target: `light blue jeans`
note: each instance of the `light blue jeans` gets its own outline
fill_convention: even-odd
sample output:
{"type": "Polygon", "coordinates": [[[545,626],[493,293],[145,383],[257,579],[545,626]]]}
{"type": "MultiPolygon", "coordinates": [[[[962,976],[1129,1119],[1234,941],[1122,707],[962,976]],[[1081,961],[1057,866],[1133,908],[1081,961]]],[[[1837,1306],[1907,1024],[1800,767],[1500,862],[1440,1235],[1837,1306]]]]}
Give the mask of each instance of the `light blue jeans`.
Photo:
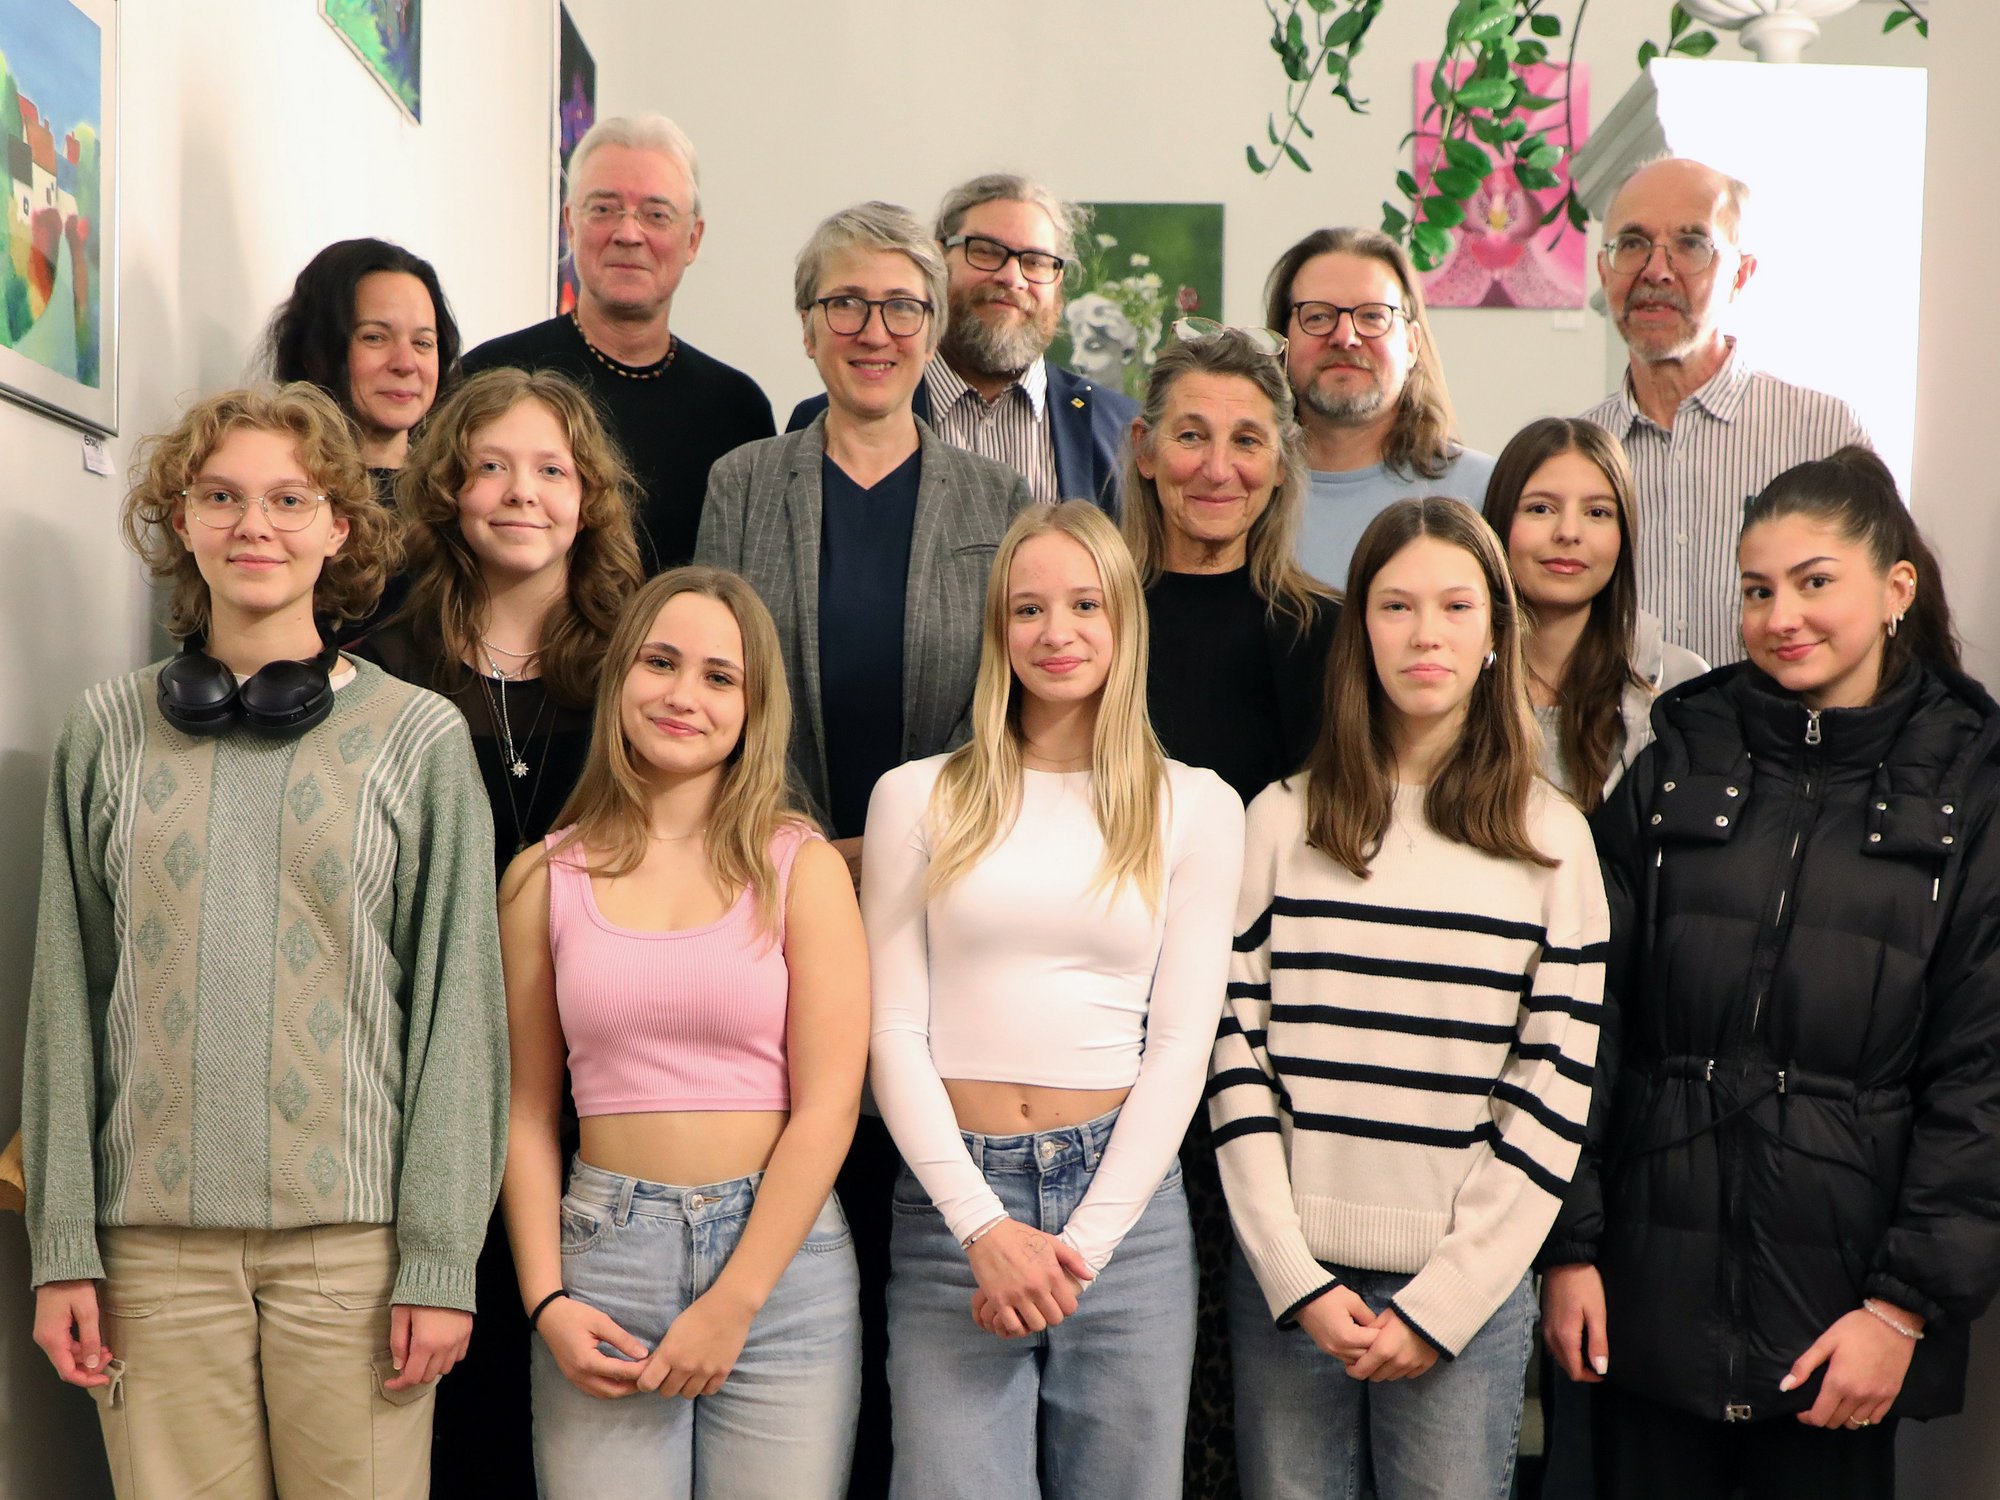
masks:
{"type": "MultiPolygon", "coordinates": [[[[1076,1314],[1040,1334],[1006,1341],[978,1329],[969,1310],[976,1283],[965,1254],[909,1168],[901,1169],[894,1195],[888,1316],[894,1447],[891,1500],[1170,1500],[1181,1494],[1184,1428],[1194,1342],[1195,1260],[1187,1207],[1176,1162],[1109,1264],[1082,1294],[1076,1314]]],[[[1061,1231],[1089,1188],[1117,1115],[1113,1113],[1079,1126],[1030,1135],[962,1137],[1010,1216],[1052,1234],[1061,1231]]]]}
{"type": "MultiPolygon", "coordinates": [[[[1531,1282],[1527,1276],[1454,1360],[1442,1357],[1415,1379],[1374,1383],[1355,1380],[1301,1328],[1279,1329],[1239,1249],[1232,1263],[1229,1312],[1234,1371],[1239,1466],[1246,1500],[1361,1500],[1372,1469],[1374,1494],[1381,1500],[1506,1500],[1510,1496],[1535,1311],[1531,1282]]],[[[1371,1309],[1379,1311],[1411,1278],[1407,1275],[1331,1268],[1371,1309]]]]}
{"type": "MultiPolygon", "coordinates": [[[[851,1237],[837,1198],[832,1195],[754,1322],[740,1357],[719,1392],[691,1400],[643,1393],[609,1401],[587,1394],[568,1381],[544,1341],[533,1339],[531,1361],[536,1479],[544,1500],[836,1500],[845,1493],[859,1396],[858,1284],[851,1237]]],[[[564,1287],[570,1295],[609,1314],[632,1335],[654,1348],[678,1314],[712,1285],[742,1236],[762,1174],[700,1187],[669,1186],[613,1174],[577,1161],[560,1213],[564,1287]]]]}

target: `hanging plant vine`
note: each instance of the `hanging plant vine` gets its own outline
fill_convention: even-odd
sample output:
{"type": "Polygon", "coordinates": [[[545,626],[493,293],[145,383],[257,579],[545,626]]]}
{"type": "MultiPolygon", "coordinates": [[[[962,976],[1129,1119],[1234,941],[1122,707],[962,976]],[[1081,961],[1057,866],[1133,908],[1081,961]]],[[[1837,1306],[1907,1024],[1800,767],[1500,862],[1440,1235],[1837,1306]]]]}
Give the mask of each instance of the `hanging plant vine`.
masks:
{"type": "MultiPolygon", "coordinates": [[[[1528,127],[1526,115],[1563,104],[1566,138],[1572,140],[1567,81],[1573,74],[1577,40],[1591,0],[1578,0],[1567,26],[1548,0],[1457,0],[1447,20],[1443,45],[1418,131],[1437,134],[1440,149],[1424,181],[1405,168],[1395,175],[1402,202],[1383,201],[1381,230],[1405,245],[1419,270],[1434,271],[1452,251],[1451,232],[1466,220],[1466,206],[1493,172],[1507,170],[1524,191],[1545,191],[1565,186],[1556,171],[1567,149],[1528,127]],[[1548,60],[1552,44],[1567,37],[1562,98],[1537,96],[1527,84],[1522,70],[1548,60]]],[[[1386,0],[1264,0],[1272,27],[1270,41],[1287,79],[1283,116],[1267,114],[1268,159],[1255,144],[1246,147],[1247,164],[1257,174],[1270,174],[1288,163],[1302,172],[1313,170],[1301,144],[1315,137],[1303,116],[1319,83],[1354,113],[1367,113],[1368,100],[1354,94],[1355,62],[1386,0]]],[[[1638,66],[1664,56],[1703,57],[1718,44],[1714,32],[1697,28],[1681,4],[1672,5],[1666,44],[1647,41],[1638,49],[1638,66]]],[[[1587,218],[1573,186],[1541,218],[1543,226],[1562,221],[1555,233],[1583,229],[1587,218]]],[[[1928,21],[1916,0],[1895,0],[1896,9],[1883,20],[1884,34],[1910,23],[1927,39],[1928,21]]]]}

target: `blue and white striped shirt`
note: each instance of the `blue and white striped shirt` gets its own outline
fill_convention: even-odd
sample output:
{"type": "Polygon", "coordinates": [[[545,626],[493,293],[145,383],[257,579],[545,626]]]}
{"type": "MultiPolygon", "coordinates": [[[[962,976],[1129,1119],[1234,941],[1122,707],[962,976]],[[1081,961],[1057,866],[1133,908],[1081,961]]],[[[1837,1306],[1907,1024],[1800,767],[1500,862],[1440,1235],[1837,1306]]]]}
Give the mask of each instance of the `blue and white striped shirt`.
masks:
{"type": "Polygon", "coordinates": [[[1713,378],[1681,402],[1671,428],[1662,427],[1639,411],[1627,376],[1619,391],[1582,415],[1620,439],[1631,463],[1637,500],[1636,557],[1641,607],[1661,617],[1666,637],[1717,666],[1741,659],[1739,580],[1736,550],[1744,504],[1787,468],[1869,440],[1851,406],[1833,395],[1794,385],[1748,366],[1733,338],[1728,359],[1713,378]]]}

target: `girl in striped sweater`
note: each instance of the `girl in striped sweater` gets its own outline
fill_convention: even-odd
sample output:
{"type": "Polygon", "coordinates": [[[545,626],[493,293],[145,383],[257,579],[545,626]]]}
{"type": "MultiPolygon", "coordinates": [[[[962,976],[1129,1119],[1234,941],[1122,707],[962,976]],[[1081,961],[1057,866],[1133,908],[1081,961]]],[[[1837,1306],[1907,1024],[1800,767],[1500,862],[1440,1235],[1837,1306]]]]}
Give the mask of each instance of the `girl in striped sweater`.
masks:
{"type": "Polygon", "coordinates": [[[1452,499],[1401,501],[1378,516],[1359,541],[1329,667],[1326,719],[1305,774],[1271,786],[1250,806],[1235,952],[1209,1092],[1215,1144],[1240,1248],[1231,1293],[1240,1457],[1248,1500],[1358,1495],[1370,1453],[1380,1500],[1508,1495],[1534,1314],[1528,1271],[1575,1165],[1589,1103],[1608,915],[1585,819],[1537,775],[1538,737],[1526,700],[1516,600],[1498,541],[1474,512],[1452,499]]]}

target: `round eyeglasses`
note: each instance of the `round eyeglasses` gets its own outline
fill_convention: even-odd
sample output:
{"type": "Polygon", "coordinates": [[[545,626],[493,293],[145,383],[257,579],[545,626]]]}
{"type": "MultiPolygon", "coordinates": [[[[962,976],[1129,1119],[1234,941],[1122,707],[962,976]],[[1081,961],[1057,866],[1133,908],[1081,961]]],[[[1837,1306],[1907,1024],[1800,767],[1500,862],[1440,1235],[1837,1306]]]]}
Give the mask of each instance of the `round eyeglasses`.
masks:
{"type": "Polygon", "coordinates": [[[202,524],[218,529],[233,528],[241,522],[251,502],[260,503],[271,526],[282,531],[298,531],[310,525],[327,496],[296,487],[281,486],[258,495],[246,495],[226,485],[203,483],[180,493],[186,512],[202,524]]]}
{"type": "Polygon", "coordinates": [[[1397,316],[1406,316],[1401,308],[1392,304],[1373,302],[1347,307],[1323,301],[1300,301],[1292,304],[1292,313],[1302,333],[1315,337],[1328,337],[1335,333],[1342,315],[1350,316],[1356,336],[1367,338],[1382,338],[1390,332],[1397,316]]]}
{"type": "Polygon", "coordinates": [[[892,337],[910,337],[920,332],[933,309],[930,301],[909,297],[871,299],[853,295],[834,295],[815,299],[814,305],[820,308],[829,329],[834,333],[849,336],[862,333],[875,309],[879,309],[884,327],[892,337]]]}
{"type": "Polygon", "coordinates": [[[1248,344],[1255,352],[1273,358],[1282,358],[1288,346],[1288,340],[1264,327],[1240,327],[1224,324],[1204,317],[1188,316],[1176,320],[1171,326],[1175,339],[1182,343],[1196,343],[1232,335],[1248,344]]]}
{"type": "Polygon", "coordinates": [[[942,241],[945,250],[962,249],[967,263],[976,269],[997,273],[1010,259],[1017,260],[1023,278],[1033,284],[1051,284],[1061,278],[1068,263],[1063,257],[1045,251],[1015,249],[997,240],[981,235],[955,234],[942,241]]]}
{"type": "Polygon", "coordinates": [[[1664,248],[1668,268],[1682,274],[1698,274],[1714,263],[1718,253],[1716,242],[1707,234],[1687,232],[1668,236],[1665,240],[1657,241],[1639,233],[1624,233],[1615,237],[1605,246],[1604,253],[1610,269],[1622,275],[1639,274],[1650,264],[1655,248],[1664,248]]]}
{"type": "Polygon", "coordinates": [[[663,234],[673,229],[681,216],[675,205],[661,201],[651,201],[630,207],[611,200],[597,199],[582,204],[581,217],[585,226],[594,230],[608,230],[629,217],[635,220],[642,229],[655,234],[663,234]]]}

